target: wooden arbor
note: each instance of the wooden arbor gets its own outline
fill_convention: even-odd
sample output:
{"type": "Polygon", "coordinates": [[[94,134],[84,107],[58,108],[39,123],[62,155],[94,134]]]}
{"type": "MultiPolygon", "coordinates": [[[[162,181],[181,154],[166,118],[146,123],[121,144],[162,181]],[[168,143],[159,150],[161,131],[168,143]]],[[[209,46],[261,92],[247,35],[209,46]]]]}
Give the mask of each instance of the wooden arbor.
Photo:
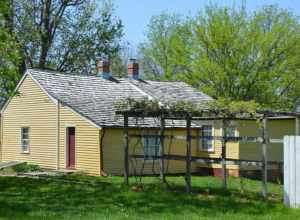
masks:
{"type": "Polygon", "coordinates": [[[267,133],[267,122],[269,118],[288,116],[296,118],[296,126],[295,124],[296,135],[300,135],[300,113],[290,112],[257,111],[255,115],[244,115],[241,113],[225,117],[222,111],[217,112],[209,111],[203,111],[195,113],[186,112],[182,111],[178,112],[155,111],[151,112],[145,112],[141,110],[133,110],[129,111],[118,111],[115,113],[123,115],[124,123],[124,183],[128,185],[129,169],[129,158],[143,158],[145,155],[129,155],[129,137],[146,137],[150,135],[129,135],[128,128],[130,127],[128,122],[130,118],[158,118],[160,121],[159,129],[160,128],[159,136],[160,140],[160,154],[153,159],[159,159],[160,163],[160,179],[162,183],[165,183],[165,177],[164,160],[178,160],[186,162],[186,171],[185,176],[186,188],[186,192],[191,192],[191,162],[206,164],[218,163],[222,165],[222,170],[223,188],[227,190],[227,165],[239,165],[260,166],[262,173],[261,182],[262,180],[262,196],[266,199],[267,193],[268,165],[281,165],[282,162],[268,160],[267,149],[268,143],[282,143],[282,140],[274,139],[270,139],[267,133]],[[184,120],[186,123],[186,147],[186,155],[181,155],[165,154],[164,138],[184,139],[182,137],[165,135],[165,120],[184,120]],[[261,143],[262,147],[262,160],[246,160],[227,158],[226,155],[226,145],[227,141],[250,142],[261,143]],[[191,141],[195,138],[209,138],[213,140],[220,140],[222,143],[222,153],[220,158],[197,157],[191,155],[191,141]],[[247,136],[239,137],[230,137],[226,136],[226,131],[228,124],[228,122],[234,120],[255,120],[259,121],[261,129],[261,137],[251,137],[247,136]],[[195,136],[191,136],[192,121],[200,121],[203,120],[222,120],[222,136],[209,136],[211,137],[195,136]]]}

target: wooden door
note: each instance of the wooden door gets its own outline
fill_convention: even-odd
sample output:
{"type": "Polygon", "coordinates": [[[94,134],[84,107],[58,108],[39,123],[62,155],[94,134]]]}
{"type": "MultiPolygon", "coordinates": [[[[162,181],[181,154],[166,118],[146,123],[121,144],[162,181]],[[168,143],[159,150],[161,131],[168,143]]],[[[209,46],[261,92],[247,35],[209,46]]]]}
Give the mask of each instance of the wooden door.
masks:
{"type": "Polygon", "coordinates": [[[67,168],[74,169],[75,169],[75,127],[69,127],[68,129],[67,127],[67,132],[68,148],[68,153],[67,164],[67,168]]]}

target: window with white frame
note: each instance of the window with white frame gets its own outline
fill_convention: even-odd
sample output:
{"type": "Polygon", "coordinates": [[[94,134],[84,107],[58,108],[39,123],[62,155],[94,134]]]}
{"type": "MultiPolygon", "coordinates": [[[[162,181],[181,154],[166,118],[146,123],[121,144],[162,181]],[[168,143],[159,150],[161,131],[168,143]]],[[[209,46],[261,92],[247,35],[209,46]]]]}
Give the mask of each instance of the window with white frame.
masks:
{"type": "Polygon", "coordinates": [[[237,136],[236,133],[236,127],[234,126],[228,126],[226,129],[226,136],[229,137],[236,137],[237,136]]]}
{"type": "Polygon", "coordinates": [[[144,137],[143,140],[144,154],[144,158],[147,160],[153,160],[153,157],[157,157],[159,154],[160,145],[160,141],[159,136],[155,136],[158,134],[155,134],[155,135],[147,137],[144,137]]]}
{"type": "Polygon", "coordinates": [[[30,139],[29,134],[30,130],[29,127],[22,127],[21,130],[21,148],[22,152],[27,153],[29,152],[29,142],[30,141],[29,137],[30,139]]]}
{"type": "Polygon", "coordinates": [[[213,151],[213,137],[212,139],[213,133],[213,126],[211,125],[203,125],[202,128],[202,150],[207,151],[213,151]]]}

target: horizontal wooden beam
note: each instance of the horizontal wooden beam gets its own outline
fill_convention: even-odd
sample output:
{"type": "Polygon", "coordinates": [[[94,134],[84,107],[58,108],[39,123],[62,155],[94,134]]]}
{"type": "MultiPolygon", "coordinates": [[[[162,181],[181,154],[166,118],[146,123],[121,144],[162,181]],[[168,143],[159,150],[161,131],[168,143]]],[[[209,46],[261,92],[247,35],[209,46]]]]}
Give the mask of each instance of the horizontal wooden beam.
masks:
{"type": "MultiPolygon", "coordinates": [[[[226,165],[231,165],[250,166],[262,166],[262,161],[254,160],[235,159],[231,158],[225,158],[225,161],[226,165]]],[[[192,156],[190,161],[197,163],[205,164],[207,165],[216,163],[217,164],[222,164],[222,162],[221,158],[217,158],[203,157],[192,156]]],[[[169,160],[187,161],[186,160],[186,156],[182,155],[174,155],[170,154],[168,155],[164,155],[164,159],[169,160]]],[[[268,161],[268,165],[281,165],[284,163],[281,161],[268,161]]],[[[130,155],[131,158],[144,159],[144,155],[130,155]]],[[[155,156],[151,157],[146,157],[149,159],[156,160],[160,159],[160,156],[155,156]]]]}
{"type": "MultiPolygon", "coordinates": [[[[233,142],[247,142],[258,143],[262,143],[262,139],[261,137],[243,136],[241,137],[226,137],[226,141],[233,142]]],[[[218,140],[222,141],[225,138],[222,136],[191,136],[192,139],[201,139],[218,140]]],[[[136,138],[148,138],[150,137],[155,138],[155,137],[159,138],[161,137],[158,133],[157,135],[153,134],[130,134],[129,137],[136,138]]],[[[186,140],[186,136],[174,135],[164,135],[164,138],[168,139],[179,140],[186,140]]],[[[269,143],[283,143],[283,140],[281,139],[268,139],[269,143]]]]}
{"type": "MultiPolygon", "coordinates": [[[[176,111],[168,112],[167,110],[151,111],[146,112],[141,109],[135,109],[137,110],[120,111],[116,111],[116,114],[121,115],[125,114],[129,117],[144,117],[146,118],[159,117],[163,116],[165,119],[180,120],[185,120],[188,115],[192,120],[215,120],[219,119],[236,120],[245,120],[249,119],[251,120],[255,119],[268,118],[285,116],[300,117],[300,112],[277,111],[261,110],[257,110],[255,115],[252,116],[250,115],[243,116],[243,112],[234,115],[230,117],[226,116],[221,116],[228,112],[221,109],[216,111],[214,109],[213,111],[208,109],[197,112],[180,111],[176,111]]],[[[245,111],[244,114],[248,114],[245,111]]]]}
{"type": "MultiPolygon", "coordinates": [[[[211,117],[213,116],[207,117],[197,117],[195,116],[190,118],[192,119],[190,120],[195,121],[206,121],[221,120],[225,120],[223,119],[230,120],[249,120],[254,121],[261,117],[257,117],[248,118],[244,117],[211,117]]],[[[184,120],[184,118],[178,117],[166,116],[165,119],[168,120],[184,120]]]]}

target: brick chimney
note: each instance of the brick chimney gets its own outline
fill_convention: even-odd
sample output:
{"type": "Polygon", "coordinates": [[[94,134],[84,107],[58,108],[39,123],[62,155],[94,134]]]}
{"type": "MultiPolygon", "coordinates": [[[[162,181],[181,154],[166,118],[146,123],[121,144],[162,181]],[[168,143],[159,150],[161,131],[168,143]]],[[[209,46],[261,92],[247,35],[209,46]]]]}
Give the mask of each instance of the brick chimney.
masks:
{"type": "Polygon", "coordinates": [[[111,78],[110,67],[110,62],[106,59],[102,59],[97,62],[97,75],[103,78],[107,79],[111,78]]]}
{"type": "Polygon", "coordinates": [[[130,59],[128,65],[127,70],[129,79],[130,78],[135,79],[139,79],[139,65],[136,59],[130,59]]]}

